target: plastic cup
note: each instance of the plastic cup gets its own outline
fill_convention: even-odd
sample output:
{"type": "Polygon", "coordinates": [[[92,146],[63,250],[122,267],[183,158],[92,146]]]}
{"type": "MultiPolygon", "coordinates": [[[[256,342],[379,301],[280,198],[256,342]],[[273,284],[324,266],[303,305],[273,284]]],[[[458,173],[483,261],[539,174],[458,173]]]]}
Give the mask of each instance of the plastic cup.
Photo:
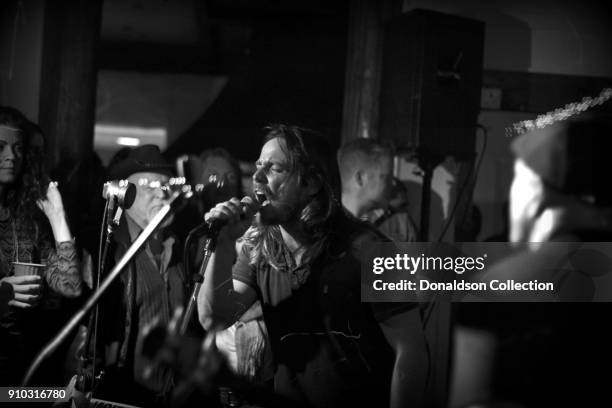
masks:
{"type": "Polygon", "coordinates": [[[14,269],[14,276],[23,276],[34,275],[43,276],[46,265],[42,264],[32,263],[16,262],[12,262],[14,269]]]}

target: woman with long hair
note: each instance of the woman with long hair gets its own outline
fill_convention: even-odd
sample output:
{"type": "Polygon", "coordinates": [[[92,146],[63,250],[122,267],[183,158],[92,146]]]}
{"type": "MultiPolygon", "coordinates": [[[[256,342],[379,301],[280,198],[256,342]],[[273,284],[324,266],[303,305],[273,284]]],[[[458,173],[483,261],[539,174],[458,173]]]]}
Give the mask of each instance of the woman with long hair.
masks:
{"type": "Polygon", "coordinates": [[[56,183],[50,182],[45,169],[42,135],[37,126],[27,120],[23,114],[14,108],[0,106],[0,286],[5,294],[0,309],[0,385],[17,385],[34,354],[44,340],[43,331],[45,311],[56,308],[59,297],[77,297],[81,294],[82,283],[74,240],[67,223],[61,197],[56,183]]]}

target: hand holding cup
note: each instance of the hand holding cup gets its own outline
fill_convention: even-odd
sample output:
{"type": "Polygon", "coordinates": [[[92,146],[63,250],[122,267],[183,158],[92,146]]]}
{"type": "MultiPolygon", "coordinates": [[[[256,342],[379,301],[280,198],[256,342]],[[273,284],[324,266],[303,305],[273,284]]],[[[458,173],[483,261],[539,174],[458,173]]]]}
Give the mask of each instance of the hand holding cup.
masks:
{"type": "Polygon", "coordinates": [[[23,275],[21,276],[14,276],[6,277],[0,280],[0,283],[7,283],[11,285],[13,293],[13,298],[8,303],[9,306],[24,309],[28,309],[36,306],[40,298],[42,278],[38,275],[23,275]]]}

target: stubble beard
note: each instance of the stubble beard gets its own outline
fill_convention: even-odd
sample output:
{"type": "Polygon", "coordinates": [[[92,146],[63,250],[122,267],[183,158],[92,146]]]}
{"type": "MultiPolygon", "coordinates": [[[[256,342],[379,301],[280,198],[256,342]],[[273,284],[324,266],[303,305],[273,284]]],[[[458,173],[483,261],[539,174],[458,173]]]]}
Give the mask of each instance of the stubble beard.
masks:
{"type": "Polygon", "coordinates": [[[261,224],[266,226],[281,225],[295,222],[299,220],[303,207],[297,204],[293,205],[286,203],[279,204],[271,204],[266,207],[273,207],[269,208],[264,207],[260,212],[259,220],[261,224]]]}

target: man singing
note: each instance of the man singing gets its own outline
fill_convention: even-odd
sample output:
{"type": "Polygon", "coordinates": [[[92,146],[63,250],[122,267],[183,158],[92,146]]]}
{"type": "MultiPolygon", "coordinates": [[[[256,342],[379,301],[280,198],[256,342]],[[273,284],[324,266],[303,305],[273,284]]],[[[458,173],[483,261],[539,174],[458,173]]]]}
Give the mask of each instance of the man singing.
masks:
{"type": "Polygon", "coordinates": [[[333,154],[325,141],[312,131],[292,126],[276,125],[269,127],[253,178],[254,190],[261,207],[252,201],[233,199],[219,204],[206,214],[205,219],[220,227],[216,251],[207,268],[203,289],[199,294],[198,305],[200,321],[206,329],[221,329],[231,324],[258,298],[263,304],[264,318],[269,331],[276,367],[274,382],[276,392],[295,401],[296,405],[309,407],[388,406],[397,407],[422,406],[428,365],[424,339],[415,328],[422,324],[415,304],[365,304],[360,301],[360,249],[383,238],[374,229],[346,214],[335,198],[337,173],[333,154]],[[239,253],[235,252],[235,241],[239,238],[244,242],[239,253]]]}

